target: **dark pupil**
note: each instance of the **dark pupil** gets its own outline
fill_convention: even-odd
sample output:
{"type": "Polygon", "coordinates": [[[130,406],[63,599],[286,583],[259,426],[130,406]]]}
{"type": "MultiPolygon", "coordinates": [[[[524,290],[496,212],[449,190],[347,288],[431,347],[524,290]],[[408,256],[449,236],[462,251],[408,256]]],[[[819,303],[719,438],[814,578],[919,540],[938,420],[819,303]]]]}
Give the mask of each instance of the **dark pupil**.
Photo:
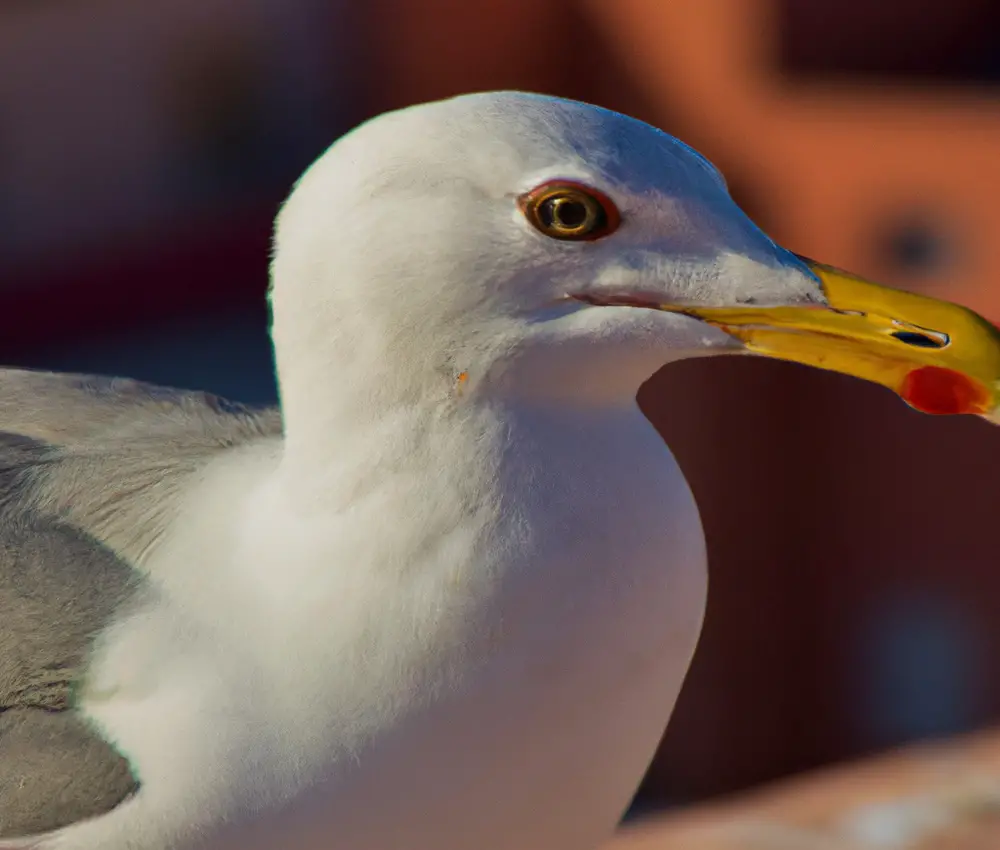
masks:
{"type": "Polygon", "coordinates": [[[588,206],[584,202],[565,198],[552,198],[544,203],[542,209],[542,221],[547,226],[555,226],[567,229],[576,229],[587,221],[589,214],[588,206]]]}

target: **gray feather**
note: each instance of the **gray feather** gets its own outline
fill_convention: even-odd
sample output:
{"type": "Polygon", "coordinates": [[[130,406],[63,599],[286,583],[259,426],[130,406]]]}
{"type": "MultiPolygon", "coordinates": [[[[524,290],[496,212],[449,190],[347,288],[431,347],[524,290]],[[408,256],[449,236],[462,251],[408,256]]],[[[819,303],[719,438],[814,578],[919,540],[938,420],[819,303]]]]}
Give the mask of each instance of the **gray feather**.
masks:
{"type": "Polygon", "coordinates": [[[205,393],[176,391],[128,380],[17,370],[0,370],[0,838],[49,830],[109,811],[137,790],[137,782],[124,759],[73,711],[73,692],[82,684],[90,650],[99,634],[142,588],[142,562],[172,522],[185,480],[220,452],[252,441],[280,437],[280,418],[276,409],[254,411],[205,393]]]}

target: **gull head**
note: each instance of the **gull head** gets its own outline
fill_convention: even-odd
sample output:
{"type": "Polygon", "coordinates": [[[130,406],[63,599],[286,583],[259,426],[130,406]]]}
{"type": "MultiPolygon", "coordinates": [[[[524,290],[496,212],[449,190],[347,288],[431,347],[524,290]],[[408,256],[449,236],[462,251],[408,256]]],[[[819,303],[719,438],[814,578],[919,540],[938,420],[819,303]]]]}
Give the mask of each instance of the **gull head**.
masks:
{"type": "Polygon", "coordinates": [[[769,239],[735,204],[719,171],[694,149],[648,124],[596,106],[516,91],[468,95],[387,113],[362,125],[337,142],[305,172],[278,216],[272,272],[273,333],[283,396],[300,375],[305,392],[315,392],[318,369],[326,371],[358,403],[434,397],[461,390],[466,396],[576,405],[632,404],[640,384],[664,364],[685,357],[748,352],[840,371],[883,384],[928,412],[983,413],[993,409],[1000,368],[1000,339],[991,325],[962,307],[876,285],[794,254],[769,239]]]}

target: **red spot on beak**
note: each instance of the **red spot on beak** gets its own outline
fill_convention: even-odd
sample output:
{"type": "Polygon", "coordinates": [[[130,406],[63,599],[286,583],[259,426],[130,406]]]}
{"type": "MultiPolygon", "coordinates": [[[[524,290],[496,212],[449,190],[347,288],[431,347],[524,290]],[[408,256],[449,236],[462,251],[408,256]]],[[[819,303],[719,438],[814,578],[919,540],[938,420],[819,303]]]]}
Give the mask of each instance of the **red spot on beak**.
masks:
{"type": "Polygon", "coordinates": [[[942,415],[985,413],[989,408],[990,397],[987,390],[983,385],[961,373],[943,367],[925,366],[911,372],[905,377],[899,394],[908,404],[924,413],[942,415]]]}

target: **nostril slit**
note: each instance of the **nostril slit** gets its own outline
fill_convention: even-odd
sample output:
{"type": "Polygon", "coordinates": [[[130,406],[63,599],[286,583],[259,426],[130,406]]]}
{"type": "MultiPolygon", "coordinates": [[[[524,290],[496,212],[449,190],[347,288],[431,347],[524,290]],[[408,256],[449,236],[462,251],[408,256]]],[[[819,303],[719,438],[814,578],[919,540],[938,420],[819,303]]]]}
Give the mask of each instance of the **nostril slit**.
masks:
{"type": "Polygon", "coordinates": [[[943,339],[936,339],[930,336],[918,332],[901,330],[892,332],[891,336],[907,345],[915,347],[939,349],[945,347],[948,343],[947,336],[943,339]]]}

